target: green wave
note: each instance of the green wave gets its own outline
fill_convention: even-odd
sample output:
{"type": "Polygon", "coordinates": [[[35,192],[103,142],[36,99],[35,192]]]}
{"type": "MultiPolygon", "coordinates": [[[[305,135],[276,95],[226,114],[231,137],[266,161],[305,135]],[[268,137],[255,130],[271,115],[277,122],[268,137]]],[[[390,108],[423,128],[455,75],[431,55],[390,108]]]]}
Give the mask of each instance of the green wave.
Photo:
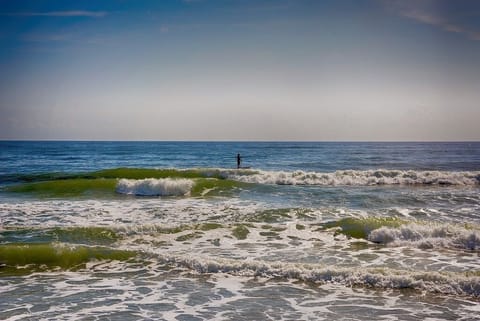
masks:
{"type": "Polygon", "coordinates": [[[208,178],[198,178],[194,180],[195,183],[191,191],[191,196],[231,196],[234,189],[247,186],[250,184],[231,180],[224,179],[208,178]]]}
{"type": "MultiPolygon", "coordinates": [[[[74,178],[72,179],[67,179],[27,183],[6,187],[5,190],[12,193],[19,193],[44,198],[78,197],[97,198],[108,197],[108,198],[121,196],[116,192],[116,188],[118,181],[116,178],[74,178]]],[[[208,196],[231,195],[233,189],[236,188],[249,185],[248,183],[244,183],[231,180],[212,178],[193,178],[194,184],[190,194],[192,196],[208,196]]]]}
{"type": "Polygon", "coordinates": [[[125,261],[134,257],[136,253],[132,251],[118,250],[102,247],[75,246],[62,243],[40,243],[36,244],[26,243],[15,243],[13,244],[4,244],[0,245],[0,274],[26,274],[38,271],[46,271],[54,269],[69,270],[73,270],[85,267],[86,263],[97,260],[116,260],[125,261]]]}
{"type": "Polygon", "coordinates": [[[338,228],[337,233],[340,233],[350,237],[361,239],[367,239],[370,232],[383,226],[388,227],[398,227],[408,223],[408,221],[393,217],[368,217],[366,218],[345,218],[337,221],[329,222],[322,224],[322,229],[338,228]]]}
{"type": "Polygon", "coordinates": [[[134,179],[157,178],[212,178],[223,179],[224,177],[220,169],[165,169],[143,168],[131,168],[125,167],[123,168],[116,168],[100,170],[98,171],[78,173],[65,173],[57,172],[43,173],[21,174],[23,173],[4,175],[0,176],[2,181],[9,182],[32,182],[51,181],[62,180],[85,179],[108,178],[123,178],[134,179]]]}
{"type": "Polygon", "coordinates": [[[112,244],[120,239],[120,235],[113,230],[101,227],[77,227],[65,228],[55,227],[57,228],[42,229],[28,228],[4,230],[0,232],[0,243],[38,243],[57,242],[78,244],[87,245],[108,245],[112,244]]]}
{"type": "Polygon", "coordinates": [[[24,174],[20,173],[16,174],[12,174],[0,175],[0,180],[3,182],[11,182],[15,183],[22,182],[33,182],[53,180],[71,179],[76,178],[89,178],[82,174],[70,174],[55,172],[48,173],[40,173],[24,174]]]}
{"type": "Polygon", "coordinates": [[[134,179],[157,178],[210,178],[224,179],[219,170],[195,169],[188,169],[184,170],[178,169],[159,169],[137,168],[115,168],[113,169],[109,169],[92,172],[87,175],[97,178],[123,178],[134,179]]]}
{"type": "Polygon", "coordinates": [[[64,197],[87,196],[91,196],[114,195],[117,181],[116,179],[81,179],[75,178],[73,179],[57,180],[19,184],[21,185],[10,186],[6,188],[7,191],[16,193],[31,194],[40,197],[64,197]]]}

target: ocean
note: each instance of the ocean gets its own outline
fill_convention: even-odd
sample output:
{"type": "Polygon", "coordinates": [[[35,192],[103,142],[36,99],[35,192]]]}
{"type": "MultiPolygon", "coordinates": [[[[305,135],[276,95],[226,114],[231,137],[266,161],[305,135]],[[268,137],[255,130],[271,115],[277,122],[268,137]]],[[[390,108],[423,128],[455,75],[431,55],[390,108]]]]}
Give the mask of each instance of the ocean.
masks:
{"type": "Polygon", "coordinates": [[[378,142],[88,142],[53,141],[1,141],[0,146],[0,320],[399,320],[478,320],[480,312],[480,142],[424,143],[378,142]],[[237,153],[242,157],[242,168],[237,169],[237,153]]]}

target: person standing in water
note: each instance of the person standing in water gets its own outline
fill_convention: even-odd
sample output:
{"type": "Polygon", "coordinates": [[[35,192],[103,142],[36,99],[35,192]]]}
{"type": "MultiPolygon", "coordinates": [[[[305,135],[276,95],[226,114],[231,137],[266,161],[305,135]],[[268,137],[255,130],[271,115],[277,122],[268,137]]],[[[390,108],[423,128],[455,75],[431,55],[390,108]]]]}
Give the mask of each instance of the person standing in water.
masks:
{"type": "Polygon", "coordinates": [[[237,153],[237,168],[238,170],[241,166],[241,157],[240,153],[237,153]]]}

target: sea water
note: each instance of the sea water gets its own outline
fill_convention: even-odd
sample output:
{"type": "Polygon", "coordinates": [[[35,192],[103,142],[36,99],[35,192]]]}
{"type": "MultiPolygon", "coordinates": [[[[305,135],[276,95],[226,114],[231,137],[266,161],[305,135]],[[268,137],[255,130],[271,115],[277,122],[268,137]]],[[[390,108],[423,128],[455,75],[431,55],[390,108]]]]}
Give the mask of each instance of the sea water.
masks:
{"type": "Polygon", "coordinates": [[[301,320],[477,320],[480,314],[480,143],[346,143],[288,142],[0,142],[0,320],[301,320]],[[236,154],[241,153],[243,169],[236,169],[236,154]]]}

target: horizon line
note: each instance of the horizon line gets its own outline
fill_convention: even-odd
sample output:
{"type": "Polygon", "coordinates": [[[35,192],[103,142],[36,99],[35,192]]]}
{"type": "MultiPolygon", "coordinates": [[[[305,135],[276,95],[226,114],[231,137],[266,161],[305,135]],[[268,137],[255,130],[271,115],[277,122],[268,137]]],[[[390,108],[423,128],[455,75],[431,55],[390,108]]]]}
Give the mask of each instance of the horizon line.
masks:
{"type": "Polygon", "coordinates": [[[480,143],[480,140],[182,140],[184,139],[176,140],[157,140],[143,139],[126,140],[116,139],[112,140],[100,139],[6,139],[0,138],[0,142],[150,142],[183,143],[181,142],[190,143],[257,143],[480,143]]]}

